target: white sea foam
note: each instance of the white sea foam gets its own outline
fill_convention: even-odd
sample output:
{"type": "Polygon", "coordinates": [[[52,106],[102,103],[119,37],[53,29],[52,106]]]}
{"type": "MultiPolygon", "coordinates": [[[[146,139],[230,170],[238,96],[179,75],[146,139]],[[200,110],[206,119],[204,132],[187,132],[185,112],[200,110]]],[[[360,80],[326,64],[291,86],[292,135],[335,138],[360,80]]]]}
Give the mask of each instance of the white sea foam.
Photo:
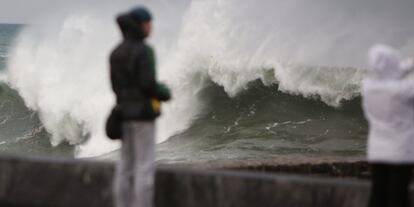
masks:
{"type": "Polygon", "coordinates": [[[45,127],[52,135],[51,144],[56,145],[64,141],[74,144],[81,144],[86,137],[90,137],[88,143],[78,146],[79,156],[85,156],[99,154],[103,151],[116,149],[117,145],[105,139],[103,128],[105,119],[111,106],[115,102],[109,86],[109,80],[107,68],[107,54],[118,38],[114,26],[106,24],[110,20],[84,13],[70,16],[64,19],[63,22],[32,26],[25,29],[20,36],[9,65],[9,76],[12,86],[17,88],[29,108],[39,112],[39,116],[45,127]],[[94,32],[102,30],[102,34],[94,32]],[[107,33],[105,28],[110,28],[107,33]]]}
{"type": "MultiPolygon", "coordinates": [[[[364,68],[366,50],[373,44],[379,42],[385,43],[407,52],[413,44],[414,29],[411,25],[411,9],[405,9],[414,4],[400,0],[401,5],[384,0],[318,1],[299,0],[295,1],[244,1],[230,0],[194,1],[178,5],[161,1],[152,1],[151,6],[156,16],[155,35],[151,40],[159,54],[159,77],[172,88],[174,100],[163,107],[164,115],[158,122],[158,142],[163,141],[177,132],[185,129],[202,109],[204,104],[196,96],[209,80],[221,85],[229,96],[234,96],[248,87],[249,82],[261,79],[265,85],[278,83],[281,91],[306,97],[315,97],[332,106],[338,106],[342,100],[354,98],[359,92],[359,84],[364,72],[355,68],[364,68]],[[399,12],[386,12],[379,18],[374,15],[377,11],[395,10],[399,8],[399,12]],[[375,1],[377,8],[370,7],[375,1]],[[384,22],[388,22],[387,27],[384,31],[384,22]]],[[[77,11],[61,18],[51,18],[52,22],[30,26],[23,31],[17,42],[9,63],[9,80],[22,96],[29,107],[38,112],[45,127],[53,136],[51,142],[56,145],[64,141],[78,145],[78,156],[93,156],[112,151],[119,146],[105,138],[103,127],[109,111],[114,102],[114,97],[109,84],[107,57],[120,38],[113,20],[116,9],[105,11],[96,10],[77,11]],[[89,141],[83,143],[84,137],[89,137],[89,141]]]]}
{"type": "Polygon", "coordinates": [[[8,81],[8,77],[6,73],[2,72],[0,72],[0,83],[7,83],[8,81]]]}

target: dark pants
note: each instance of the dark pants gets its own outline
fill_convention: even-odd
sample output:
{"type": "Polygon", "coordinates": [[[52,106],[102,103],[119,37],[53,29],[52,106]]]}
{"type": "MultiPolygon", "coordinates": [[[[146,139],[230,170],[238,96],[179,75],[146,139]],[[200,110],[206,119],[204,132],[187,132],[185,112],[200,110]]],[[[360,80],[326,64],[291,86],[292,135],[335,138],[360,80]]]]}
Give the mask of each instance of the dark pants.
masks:
{"type": "Polygon", "coordinates": [[[410,203],[409,200],[409,185],[411,178],[411,165],[399,165],[377,164],[371,164],[372,178],[372,182],[370,202],[369,207],[408,207],[410,203]]]}

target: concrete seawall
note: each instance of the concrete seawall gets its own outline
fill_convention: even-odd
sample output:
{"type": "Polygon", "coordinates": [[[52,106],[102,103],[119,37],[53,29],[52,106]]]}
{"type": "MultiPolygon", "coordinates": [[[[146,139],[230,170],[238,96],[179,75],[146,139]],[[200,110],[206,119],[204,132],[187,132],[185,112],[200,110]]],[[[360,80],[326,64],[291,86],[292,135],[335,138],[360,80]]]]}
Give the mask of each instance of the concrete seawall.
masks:
{"type": "MultiPolygon", "coordinates": [[[[288,207],[321,207],[325,206],[348,207],[366,207],[369,191],[369,185],[366,180],[328,177],[272,174],[232,171],[197,169],[189,169],[180,167],[162,166],[157,169],[155,207],[259,207],[275,206],[288,207]]],[[[72,160],[62,160],[38,158],[6,157],[0,157],[0,206],[76,207],[112,207],[112,178],[114,169],[112,163],[72,160]]],[[[308,166],[307,169],[313,168],[308,166]]]]}

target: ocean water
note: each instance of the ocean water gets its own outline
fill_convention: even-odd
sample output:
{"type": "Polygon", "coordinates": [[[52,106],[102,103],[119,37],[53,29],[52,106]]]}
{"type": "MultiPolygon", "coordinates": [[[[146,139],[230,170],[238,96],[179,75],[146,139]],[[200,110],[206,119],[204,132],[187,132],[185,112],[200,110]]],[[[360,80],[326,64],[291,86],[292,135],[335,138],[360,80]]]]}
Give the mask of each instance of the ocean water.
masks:
{"type": "Polygon", "coordinates": [[[15,39],[24,26],[23,25],[7,24],[0,24],[0,71],[1,75],[0,92],[0,129],[1,133],[0,138],[0,150],[2,153],[32,155],[69,156],[73,157],[73,147],[64,144],[57,147],[51,147],[49,140],[49,135],[44,128],[38,117],[36,112],[27,108],[23,100],[16,90],[11,88],[7,80],[6,67],[10,52],[15,39]]]}
{"type": "MultiPolygon", "coordinates": [[[[156,15],[154,36],[149,40],[157,51],[159,79],[166,83],[172,89],[174,100],[163,106],[163,115],[157,122],[157,158],[161,163],[192,162],[223,160],[260,160],[276,158],[280,156],[360,157],[365,155],[367,127],[360,105],[360,84],[364,74],[366,54],[369,48],[376,43],[387,43],[408,54],[413,51],[414,27],[410,27],[411,12],[414,5],[411,1],[400,0],[395,2],[367,0],[357,1],[264,1],[259,3],[247,0],[243,5],[234,0],[222,1],[184,1],[179,4],[170,4],[163,1],[147,2],[156,15]]],[[[114,100],[109,82],[107,58],[111,50],[121,38],[113,21],[114,14],[126,9],[128,5],[89,9],[85,7],[63,15],[51,14],[54,18],[46,18],[44,24],[28,25],[0,25],[0,66],[2,73],[0,101],[0,153],[10,153],[81,158],[86,157],[116,159],[119,143],[108,140],[104,133],[103,126],[114,100]]]]}

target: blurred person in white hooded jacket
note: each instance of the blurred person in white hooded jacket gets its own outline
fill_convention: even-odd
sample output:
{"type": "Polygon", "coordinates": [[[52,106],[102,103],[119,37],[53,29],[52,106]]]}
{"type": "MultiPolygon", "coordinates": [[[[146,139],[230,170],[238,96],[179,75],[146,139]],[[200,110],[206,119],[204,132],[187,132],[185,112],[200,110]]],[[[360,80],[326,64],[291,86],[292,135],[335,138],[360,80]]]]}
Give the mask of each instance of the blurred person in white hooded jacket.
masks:
{"type": "Polygon", "coordinates": [[[372,182],[370,203],[369,207],[409,207],[409,192],[408,188],[411,178],[411,167],[414,163],[414,80],[412,75],[413,67],[413,59],[407,59],[403,60],[399,52],[387,46],[381,45],[377,45],[371,49],[369,56],[369,62],[368,73],[362,84],[362,96],[364,112],[369,124],[368,147],[368,160],[371,165],[372,175],[372,182]]]}

